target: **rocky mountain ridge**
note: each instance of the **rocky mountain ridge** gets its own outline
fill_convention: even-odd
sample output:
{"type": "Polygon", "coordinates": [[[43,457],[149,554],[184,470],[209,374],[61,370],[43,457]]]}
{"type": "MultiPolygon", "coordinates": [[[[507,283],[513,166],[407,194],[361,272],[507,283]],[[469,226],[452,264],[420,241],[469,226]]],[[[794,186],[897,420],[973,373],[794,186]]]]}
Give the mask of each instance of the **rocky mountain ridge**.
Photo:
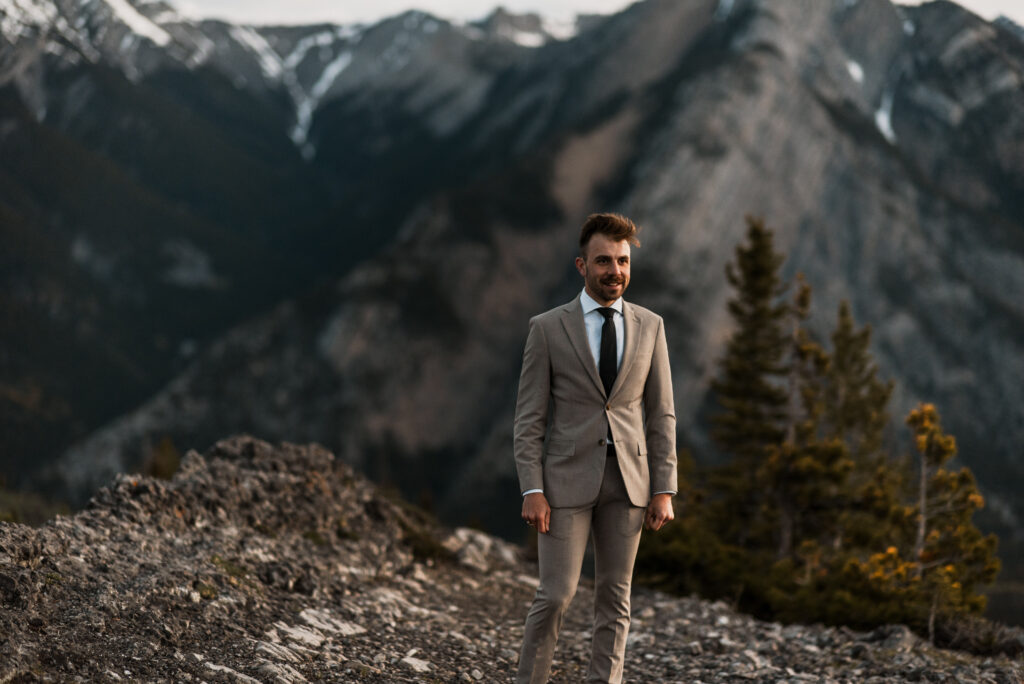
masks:
{"type": "Polygon", "coordinates": [[[137,405],[182,370],[212,338],[273,305],[340,276],[390,240],[406,212],[428,188],[444,182],[444,174],[425,176],[409,166],[413,147],[422,158],[450,157],[447,138],[469,117],[500,71],[552,39],[553,28],[535,17],[496,13],[478,25],[458,25],[414,11],[367,26],[252,27],[184,18],[166,3],[119,0],[3,0],[0,4],[0,239],[11,248],[0,254],[0,312],[4,341],[0,362],[0,449],[10,456],[0,475],[10,486],[25,487],[29,472],[96,428],[137,405]],[[394,198],[389,186],[407,187],[410,196],[394,198]]]}
{"type": "MultiPolygon", "coordinates": [[[[522,559],[523,550],[476,530],[440,528],[420,511],[384,494],[319,445],[270,444],[247,435],[220,441],[202,455],[190,450],[171,481],[124,474],[98,492],[85,510],[35,528],[0,522],[0,678],[4,681],[141,681],[276,682],[335,681],[402,682],[509,681],[515,666],[526,606],[536,586],[536,566],[522,559]]],[[[863,634],[844,629],[766,623],[732,612],[725,604],[673,597],[637,588],[625,671],[628,682],[979,682],[1008,684],[1024,677],[1024,663],[1004,658],[984,658],[935,649],[898,626],[863,634]]],[[[564,623],[552,681],[579,682],[588,659],[592,585],[585,579],[564,623]]]]}
{"type": "Polygon", "coordinates": [[[574,27],[551,25],[536,14],[516,15],[499,8],[480,22],[459,25],[420,11],[410,11],[374,24],[287,26],[250,26],[214,20],[190,20],[161,0],[6,0],[0,4],[0,34],[7,45],[0,45],[0,85],[12,81],[40,120],[46,116],[50,94],[44,81],[48,68],[39,63],[44,57],[69,66],[84,61],[115,67],[134,83],[165,70],[212,68],[225,76],[235,88],[246,90],[272,106],[276,94],[283,93],[292,101],[290,136],[309,158],[316,152],[309,138],[314,114],[324,100],[345,97],[371,98],[409,88],[408,103],[420,111],[430,110],[430,124],[441,135],[458,127],[462,118],[472,114],[502,63],[513,63],[525,49],[572,37],[574,27]],[[488,65],[475,64],[485,52],[488,65]],[[430,85],[422,83],[426,71],[431,73],[430,85]]]}

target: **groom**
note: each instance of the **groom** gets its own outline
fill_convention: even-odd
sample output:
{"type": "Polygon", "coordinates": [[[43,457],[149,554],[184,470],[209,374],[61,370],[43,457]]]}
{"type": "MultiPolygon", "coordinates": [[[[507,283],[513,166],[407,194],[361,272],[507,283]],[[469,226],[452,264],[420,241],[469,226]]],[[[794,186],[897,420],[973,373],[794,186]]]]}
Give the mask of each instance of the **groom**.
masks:
{"type": "Polygon", "coordinates": [[[593,214],[583,224],[575,264],[585,283],[580,296],[532,319],[524,352],[514,425],[514,455],[523,498],[522,518],[538,530],[539,587],[527,617],[517,679],[518,684],[547,683],[562,616],[576,591],[587,540],[592,536],[595,561],[595,610],[591,657],[586,682],[620,683],[630,616],[631,574],[643,524],[655,531],[674,518],[671,499],[676,490],[675,418],[669,363],[663,321],[658,315],[621,299],[630,279],[630,244],[639,246],[634,222],[618,214],[593,214]]]}

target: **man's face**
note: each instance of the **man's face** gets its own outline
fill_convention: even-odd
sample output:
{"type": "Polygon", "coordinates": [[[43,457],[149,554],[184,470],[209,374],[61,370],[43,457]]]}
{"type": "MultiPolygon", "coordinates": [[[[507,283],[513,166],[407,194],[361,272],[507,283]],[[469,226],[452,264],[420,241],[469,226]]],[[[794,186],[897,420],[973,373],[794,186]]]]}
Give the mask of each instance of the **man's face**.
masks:
{"type": "Polygon", "coordinates": [[[584,248],[583,255],[575,259],[577,269],[584,278],[586,291],[593,299],[604,306],[610,305],[623,294],[629,283],[630,273],[630,244],[627,240],[616,241],[603,234],[598,233],[593,235],[584,248]]]}

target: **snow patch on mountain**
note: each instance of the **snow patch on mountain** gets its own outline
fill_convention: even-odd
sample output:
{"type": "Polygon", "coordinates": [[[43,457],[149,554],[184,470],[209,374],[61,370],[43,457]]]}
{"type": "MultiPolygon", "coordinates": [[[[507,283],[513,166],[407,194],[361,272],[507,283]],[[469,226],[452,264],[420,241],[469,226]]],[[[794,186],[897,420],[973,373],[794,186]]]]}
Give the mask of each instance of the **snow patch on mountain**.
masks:
{"type": "Polygon", "coordinates": [[[896,144],[896,136],[892,124],[892,111],[894,99],[894,92],[888,91],[883,96],[881,104],[875,115],[875,122],[878,129],[886,139],[892,144],[896,144]]]}
{"type": "Polygon", "coordinates": [[[290,71],[296,69],[313,47],[325,48],[330,46],[338,36],[336,31],[329,30],[316,33],[302,38],[284,60],[283,65],[286,70],[290,71]]]}
{"type": "Polygon", "coordinates": [[[214,41],[202,34],[195,35],[195,48],[186,61],[186,66],[190,68],[195,68],[205,63],[216,50],[216,45],[214,41]]]}
{"type": "Polygon", "coordinates": [[[542,25],[543,31],[555,40],[564,41],[573,38],[578,32],[578,19],[558,19],[542,17],[542,25]]]}
{"type": "Polygon", "coordinates": [[[250,27],[242,26],[230,26],[229,33],[238,43],[247,48],[256,56],[261,69],[265,76],[272,81],[280,79],[284,71],[281,57],[270,45],[264,37],[250,27]]]}
{"type": "Polygon", "coordinates": [[[50,24],[56,16],[57,11],[54,5],[35,2],[31,0],[9,0],[0,12],[0,35],[10,38],[15,36],[30,37],[38,33],[39,28],[50,24]]]}
{"type": "Polygon", "coordinates": [[[172,41],[171,36],[151,20],[142,15],[126,0],[104,0],[109,7],[113,10],[117,18],[136,34],[147,38],[159,46],[166,46],[172,41]]]}
{"type": "Polygon", "coordinates": [[[173,23],[180,23],[184,21],[183,17],[171,8],[167,7],[164,8],[158,13],[150,17],[150,21],[159,26],[164,24],[173,23]]]}
{"type": "Polygon", "coordinates": [[[510,30],[505,33],[505,37],[515,43],[524,47],[536,48],[542,46],[546,41],[546,37],[541,33],[519,30],[510,30]]]}
{"type": "Polygon", "coordinates": [[[311,90],[311,97],[318,102],[327,92],[337,79],[340,74],[347,68],[352,61],[352,53],[348,51],[342,53],[326,67],[320,77],[311,90]]]}
{"type": "Polygon", "coordinates": [[[345,51],[336,57],[324,70],[321,75],[308,94],[301,92],[292,94],[296,101],[296,123],[290,134],[291,139],[301,148],[304,157],[310,159],[316,151],[308,144],[308,134],[311,126],[313,113],[321,100],[344,70],[351,64],[353,55],[350,51],[345,51]]]}
{"type": "Polygon", "coordinates": [[[538,48],[552,41],[568,40],[577,33],[577,16],[570,19],[557,19],[542,16],[536,13],[518,14],[511,13],[499,6],[487,17],[464,27],[467,36],[474,40],[478,40],[490,37],[509,42],[525,48],[538,48]],[[476,28],[480,33],[474,32],[469,26],[476,28]]]}
{"type": "Polygon", "coordinates": [[[858,84],[862,84],[864,80],[864,72],[862,66],[854,60],[848,60],[846,64],[848,70],[851,76],[858,84]]]}

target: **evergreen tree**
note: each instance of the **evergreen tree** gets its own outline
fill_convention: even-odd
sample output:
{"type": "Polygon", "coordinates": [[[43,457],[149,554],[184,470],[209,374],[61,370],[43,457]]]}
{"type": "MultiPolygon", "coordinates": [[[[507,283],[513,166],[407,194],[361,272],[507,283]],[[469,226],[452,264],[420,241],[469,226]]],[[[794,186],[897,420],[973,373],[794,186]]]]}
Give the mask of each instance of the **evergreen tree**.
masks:
{"type": "Polygon", "coordinates": [[[992,581],[998,569],[994,536],[983,537],[970,518],[984,503],[968,469],[948,470],[947,463],[956,453],[955,440],[943,432],[933,405],[921,405],[907,417],[920,459],[916,478],[911,475],[911,461],[894,462],[882,447],[892,384],[881,380],[870,353],[870,327],[856,328],[848,302],[840,305],[830,354],[810,336],[806,324],[810,314],[811,288],[800,276],[791,302],[782,298],[788,287],[779,274],[784,258],[773,249],[772,233],[760,219],[747,218],[747,235],[725,272],[734,294],[727,307],[735,325],[711,387],[722,410],[713,418],[712,436],[732,462],[711,470],[699,486],[692,479],[701,474],[689,459],[681,459],[679,492],[689,495],[676,523],[658,535],[644,537],[638,557],[638,576],[669,590],[730,599],[754,615],[787,621],[820,621],[863,628],[902,621],[934,638],[937,621],[945,629],[985,606],[977,588],[992,581]]]}
{"type": "Polygon", "coordinates": [[[956,454],[955,438],[943,432],[937,410],[930,404],[921,404],[908,415],[906,421],[914,433],[916,449],[919,455],[919,472],[917,505],[914,511],[917,523],[913,554],[918,564],[916,573],[929,604],[927,623],[929,638],[934,640],[936,617],[965,613],[982,613],[986,598],[976,592],[977,587],[993,582],[999,570],[999,560],[995,557],[996,539],[994,535],[983,536],[971,520],[973,514],[984,506],[984,499],[978,491],[972,474],[966,467],[955,472],[944,467],[956,454]]]}
{"type": "Polygon", "coordinates": [[[881,452],[884,431],[888,421],[887,407],[893,388],[893,383],[879,380],[877,366],[872,361],[869,348],[871,333],[869,325],[856,331],[849,303],[844,300],[839,307],[836,328],[832,335],[833,348],[830,365],[826,373],[825,394],[823,402],[823,423],[827,435],[841,439],[849,447],[852,457],[860,464],[877,465],[881,452]]]}
{"type": "Polygon", "coordinates": [[[785,322],[789,306],[779,299],[787,289],[778,272],[785,258],[774,250],[772,233],[760,218],[747,217],[747,242],[736,247],[735,262],[726,266],[726,278],[736,293],[727,306],[736,326],[719,365],[719,375],[711,385],[722,411],[713,418],[712,436],[724,451],[732,457],[731,466],[716,474],[712,485],[723,494],[725,532],[727,538],[742,541],[751,536],[762,498],[756,483],[757,472],[769,448],[782,444],[788,408],[788,397],[785,383],[788,373],[784,364],[787,347],[785,322]]]}
{"type": "Polygon", "coordinates": [[[900,496],[904,478],[898,464],[890,462],[882,448],[884,432],[888,422],[887,406],[893,390],[892,381],[884,382],[879,378],[877,365],[873,362],[869,348],[871,337],[870,325],[856,330],[849,303],[844,300],[839,305],[836,327],[831,337],[832,347],[830,363],[824,376],[821,425],[825,437],[840,440],[848,450],[851,461],[849,491],[837,536],[832,542],[837,545],[848,544],[861,548],[884,548],[897,541],[894,528],[901,507],[900,496]]]}
{"type": "Polygon", "coordinates": [[[838,512],[849,498],[845,490],[850,467],[844,445],[836,438],[821,438],[819,424],[824,410],[822,380],[830,364],[829,355],[812,338],[804,325],[810,310],[811,288],[799,274],[796,292],[788,312],[791,331],[786,361],[788,372],[787,392],[789,401],[784,437],[781,444],[768,446],[766,457],[759,468],[758,487],[770,495],[762,512],[764,518],[776,521],[775,552],[778,559],[793,557],[796,548],[809,542],[818,543],[835,536],[838,512]]]}
{"type": "Polygon", "coordinates": [[[876,522],[892,542],[883,550],[872,551],[870,545],[855,545],[830,553],[808,540],[797,552],[803,567],[798,567],[792,584],[787,585],[781,572],[795,567],[784,563],[776,564],[776,577],[767,592],[774,616],[786,620],[816,620],[862,628],[899,621],[926,633],[934,641],[938,623],[948,628],[968,614],[980,614],[986,603],[978,588],[993,581],[999,569],[994,535],[983,536],[971,521],[971,516],[985,504],[968,469],[952,471],[942,467],[956,454],[955,439],[943,433],[935,407],[925,403],[910,413],[906,421],[913,431],[920,462],[916,504],[903,507],[903,517],[877,518],[876,522]]]}

